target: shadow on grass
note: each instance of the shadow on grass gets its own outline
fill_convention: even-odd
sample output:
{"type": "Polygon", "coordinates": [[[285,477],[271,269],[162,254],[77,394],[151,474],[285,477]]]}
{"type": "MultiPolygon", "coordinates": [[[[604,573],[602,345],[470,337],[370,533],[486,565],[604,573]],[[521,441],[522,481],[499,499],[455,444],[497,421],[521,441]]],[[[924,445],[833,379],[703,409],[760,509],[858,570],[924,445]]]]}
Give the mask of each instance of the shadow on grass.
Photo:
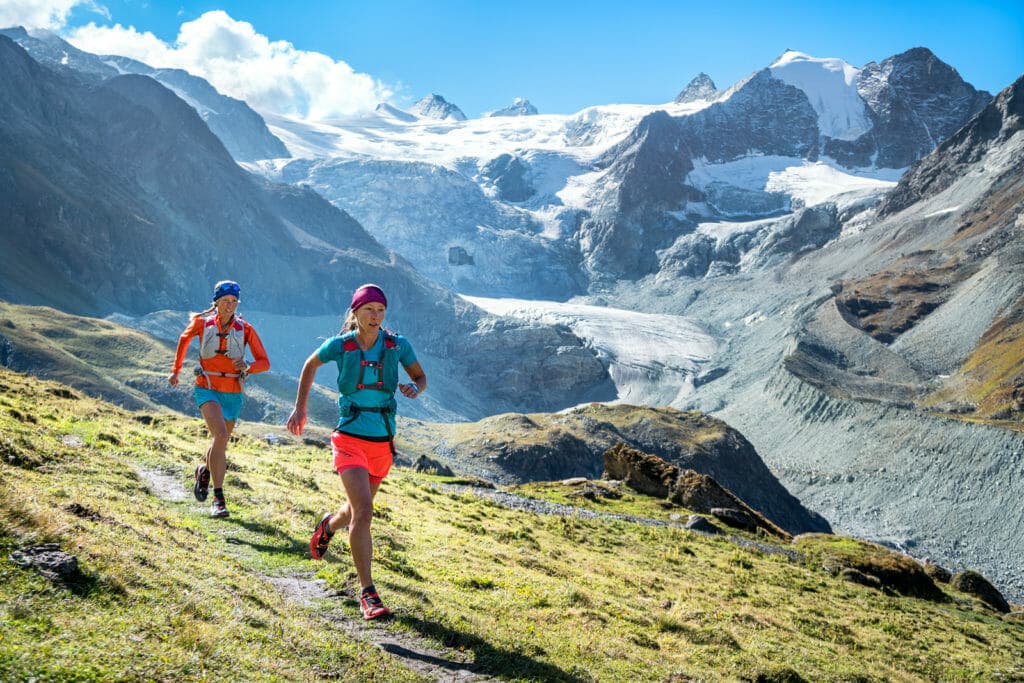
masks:
{"type": "Polygon", "coordinates": [[[236,516],[224,518],[221,522],[233,524],[253,533],[280,539],[289,539],[289,535],[279,527],[271,524],[244,519],[236,516]]]}
{"type": "Polygon", "coordinates": [[[233,524],[255,535],[267,538],[270,542],[257,542],[233,535],[225,535],[225,542],[235,545],[245,545],[262,553],[294,556],[298,559],[308,558],[308,541],[293,538],[279,528],[270,524],[228,516],[223,522],[233,524]]]}
{"type": "Polygon", "coordinates": [[[276,555],[294,556],[296,560],[309,559],[308,543],[292,540],[286,540],[278,544],[261,543],[248,540],[234,536],[226,536],[224,542],[234,545],[245,545],[261,553],[276,555]]]}
{"type": "Polygon", "coordinates": [[[550,682],[581,683],[589,679],[567,672],[554,665],[540,661],[524,653],[498,648],[478,637],[434,622],[407,615],[397,615],[393,618],[424,636],[440,641],[447,648],[461,648],[474,654],[474,663],[471,669],[478,673],[520,680],[534,680],[550,682]]]}
{"type": "Polygon", "coordinates": [[[389,642],[380,644],[381,649],[391,654],[404,659],[410,659],[419,661],[454,672],[461,671],[467,671],[472,672],[475,667],[470,664],[466,664],[416,651],[396,643],[389,642]]]}

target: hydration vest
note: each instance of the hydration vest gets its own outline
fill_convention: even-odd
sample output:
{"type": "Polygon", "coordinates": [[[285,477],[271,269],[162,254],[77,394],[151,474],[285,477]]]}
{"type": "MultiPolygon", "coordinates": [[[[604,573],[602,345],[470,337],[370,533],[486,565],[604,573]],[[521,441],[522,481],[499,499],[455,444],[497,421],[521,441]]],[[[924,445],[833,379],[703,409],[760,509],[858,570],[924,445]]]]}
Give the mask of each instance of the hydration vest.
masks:
{"type": "Polygon", "coordinates": [[[383,419],[389,445],[393,456],[397,456],[390,424],[388,416],[396,411],[397,406],[393,394],[397,390],[398,380],[399,351],[396,336],[384,329],[384,349],[381,361],[366,361],[364,353],[356,340],[356,331],[352,330],[341,336],[343,353],[340,363],[338,384],[341,395],[339,403],[343,417],[349,418],[339,425],[339,430],[356,419],[361,412],[370,412],[379,413],[383,419]],[[345,397],[361,388],[380,391],[390,394],[391,398],[387,405],[379,407],[361,407],[345,397]],[[378,369],[378,381],[373,383],[364,383],[364,374],[367,367],[378,369]]]}
{"type": "MultiPolygon", "coordinates": [[[[200,336],[200,361],[222,355],[226,355],[230,360],[244,359],[245,347],[245,322],[236,314],[229,326],[227,332],[220,332],[218,316],[215,311],[212,315],[203,318],[203,325],[200,336]],[[222,339],[226,339],[224,349],[220,349],[222,339]]],[[[240,372],[228,373],[211,371],[204,368],[202,364],[194,369],[197,376],[202,375],[206,377],[207,387],[212,389],[211,375],[230,378],[238,378],[241,385],[244,389],[245,373],[240,372]]]]}
{"type": "Polygon", "coordinates": [[[376,390],[392,394],[397,390],[398,380],[399,351],[396,336],[384,329],[384,351],[380,361],[367,361],[363,352],[355,338],[357,331],[350,331],[341,336],[343,352],[339,370],[338,387],[341,394],[350,394],[361,389],[376,390]],[[378,370],[378,381],[374,383],[364,383],[364,374],[367,366],[378,370]]]}
{"type": "Polygon", "coordinates": [[[244,337],[245,325],[243,320],[236,315],[230,324],[227,332],[220,332],[217,312],[213,314],[205,318],[200,338],[200,358],[205,359],[214,357],[218,355],[224,355],[233,360],[244,359],[245,341],[244,337]],[[220,343],[222,338],[226,338],[225,349],[220,349],[220,343]]]}

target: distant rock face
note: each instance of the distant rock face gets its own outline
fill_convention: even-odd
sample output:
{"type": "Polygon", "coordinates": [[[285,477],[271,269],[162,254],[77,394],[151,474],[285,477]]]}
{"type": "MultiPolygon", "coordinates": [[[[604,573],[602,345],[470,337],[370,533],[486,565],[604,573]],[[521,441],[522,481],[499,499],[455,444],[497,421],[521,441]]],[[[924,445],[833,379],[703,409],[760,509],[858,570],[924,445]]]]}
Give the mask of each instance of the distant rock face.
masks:
{"type": "Polygon", "coordinates": [[[441,95],[431,94],[424,97],[409,108],[411,112],[421,117],[440,120],[446,120],[463,121],[467,119],[466,115],[455,104],[447,102],[441,95]]]}
{"type": "Polygon", "coordinates": [[[528,166],[517,157],[510,154],[502,154],[486,163],[481,169],[481,176],[493,183],[500,199],[510,202],[524,202],[536,193],[535,189],[530,184],[527,178],[528,166]]]}
{"type": "MultiPolygon", "coordinates": [[[[697,159],[706,164],[723,164],[753,156],[785,157],[815,161],[825,155],[848,167],[902,168],[922,157],[971,118],[991,97],[975,89],[926,49],[918,48],[851,72],[859,74],[855,89],[841,91],[846,103],[863,101],[864,126],[872,127],[854,140],[829,138],[806,90],[776,76],[772,69],[763,69],[729,90],[704,109],[677,118],[660,111],[645,117],[628,137],[604,153],[595,166],[607,170],[591,212],[582,216],[578,235],[585,271],[596,281],[639,278],[658,269],[658,252],[671,247],[673,261],[687,263],[673,272],[689,276],[703,276],[714,262],[735,263],[760,242],[709,243],[705,236],[692,236],[693,253],[686,253],[687,241],[682,241],[710,211],[727,218],[764,216],[790,209],[785,195],[754,191],[717,181],[695,186],[689,176],[697,159]]],[[[814,238],[807,241],[810,215],[783,239],[764,249],[794,253],[801,244],[817,248],[839,233],[834,214],[829,229],[813,228],[814,238]]],[[[689,93],[706,92],[710,86],[700,79],[689,93]]]]}
{"type": "Polygon", "coordinates": [[[686,103],[712,99],[717,95],[718,91],[712,79],[706,73],[701,72],[691,80],[689,84],[678,94],[674,101],[677,103],[686,103]]]}
{"type": "Polygon", "coordinates": [[[991,93],[977,90],[963,80],[954,69],[940,60],[927,48],[915,48],[877,63],[872,62],[862,68],[857,85],[858,92],[865,101],[873,128],[854,141],[827,140],[822,151],[847,166],[905,168],[932,151],[991,101],[991,93]]]}
{"type": "Polygon", "coordinates": [[[969,167],[981,160],[989,150],[1006,142],[1024,128],[1024,75],[999,93],[974,119],[910,169],[882,202],[878,210],[880,217],[898,212],[914,203],[939,193],[965,174],[969,167]]]}
{"type": "Polygon", "coordinates": [[[78,76],[91,75],[101,79],[107,79],[123,74],[137,74],[149,76],[163,84],[194,108],[236,161],[252,161],[274,158],[287,158],[291,156],[284,144],[270,132],[261,116],[242,101],[221,94],[207,81],[179,69],[155,69],[141,62],[121,56],[99,56],[79,50],[56,35],[47,31],[28,33],[21,29],[8,29],[0,32],[15,40],[35,59],[43,64],[78,76]]]}
{"type": "Polygon", "coordinates": [[[538,110],[526,99],[517,97],[513,101],[512,105],[489,113],[488,117],[530,116],[538,114],[538,110]]]}

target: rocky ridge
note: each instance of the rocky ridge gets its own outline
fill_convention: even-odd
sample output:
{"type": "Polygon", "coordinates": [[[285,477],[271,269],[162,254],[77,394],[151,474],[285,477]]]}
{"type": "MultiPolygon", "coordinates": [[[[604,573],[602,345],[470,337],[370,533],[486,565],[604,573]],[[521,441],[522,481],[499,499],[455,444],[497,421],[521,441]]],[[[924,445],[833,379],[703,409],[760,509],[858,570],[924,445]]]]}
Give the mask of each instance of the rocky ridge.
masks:
{"type": "Polygon", "coordinates": [[[52,68],[68,72],[78,77],[85,75],[103,80],[127,73],[149,76],[167,87],[193,107],[215,135],[219,138],[233,158],[240,162],[272,158],[286,158],[291,156],[282,142],[269,131],[263,119],[243,101],[223,95],[204,79],[192,75],[180,69],[156,69],[136,60],[114,55],[99,56],[79,50],[56,35],[47,31],[34,31],[30,34],[22,28],[0,29],[0,35],[6,35],[20,44],[34,59],[52,68]]]}

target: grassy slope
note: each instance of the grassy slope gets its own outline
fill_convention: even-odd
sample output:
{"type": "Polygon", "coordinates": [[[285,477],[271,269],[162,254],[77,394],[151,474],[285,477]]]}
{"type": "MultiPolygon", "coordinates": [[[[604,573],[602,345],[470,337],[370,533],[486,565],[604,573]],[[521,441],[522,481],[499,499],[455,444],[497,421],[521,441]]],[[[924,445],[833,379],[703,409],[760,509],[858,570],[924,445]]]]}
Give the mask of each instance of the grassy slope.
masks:
{"type": "MultiPolygon", "coordinates": [[[[328,612],[356,619],[356,608],[348,597],[326,599],[313,609],[287,603],[261,576],[321,576],[330,587],[350,594],[355,579],[340,536],[325,564],[310,561],[305,545],[318,514],[341,499],[326,451],[294,443],[273,447],[251,436],[271,429],[265,425],[243,425],[231,451],[227,488],[232,518],[212,521],[192,499],[173,502],[150,495],[136,470],[139,466],[175,473],[183,491],[205,440],[197,420],[171,415],[135,414],[68,392],[60,386],[0,370],[0,672],[3,678],[183,680],[303,680],[327,676],[349,680],[413,680],[417,676],[391,655],[352,640],[337,620],[319,618],[328,612]],[[70,590],[14,565],[7,555],[21,545],[52,540],[77,556],[86,577],[70,590]]],[[[790,680],[793,672],[808,680],[991,680],[1002,674],[1024,678],[1024,627],[956,594],[941,602],[905,597],[842,581],[825,572],[814,539],[804,540],[805,564],[672,528],[582,518],[538,517],[436,487],[438,479],[397,468],[380,491],[375,524],[376,583],[398,614],[390,623],[364,626],[424,636],[474,659],[483,674],[523,680],[628,680],[741,679],[790,680]]],[[[632,495],[624,502],[587,503],[604,510],[656,508],[632,495]]],[[[537,496],[557,495],[534,487],[537,496]]]]}

